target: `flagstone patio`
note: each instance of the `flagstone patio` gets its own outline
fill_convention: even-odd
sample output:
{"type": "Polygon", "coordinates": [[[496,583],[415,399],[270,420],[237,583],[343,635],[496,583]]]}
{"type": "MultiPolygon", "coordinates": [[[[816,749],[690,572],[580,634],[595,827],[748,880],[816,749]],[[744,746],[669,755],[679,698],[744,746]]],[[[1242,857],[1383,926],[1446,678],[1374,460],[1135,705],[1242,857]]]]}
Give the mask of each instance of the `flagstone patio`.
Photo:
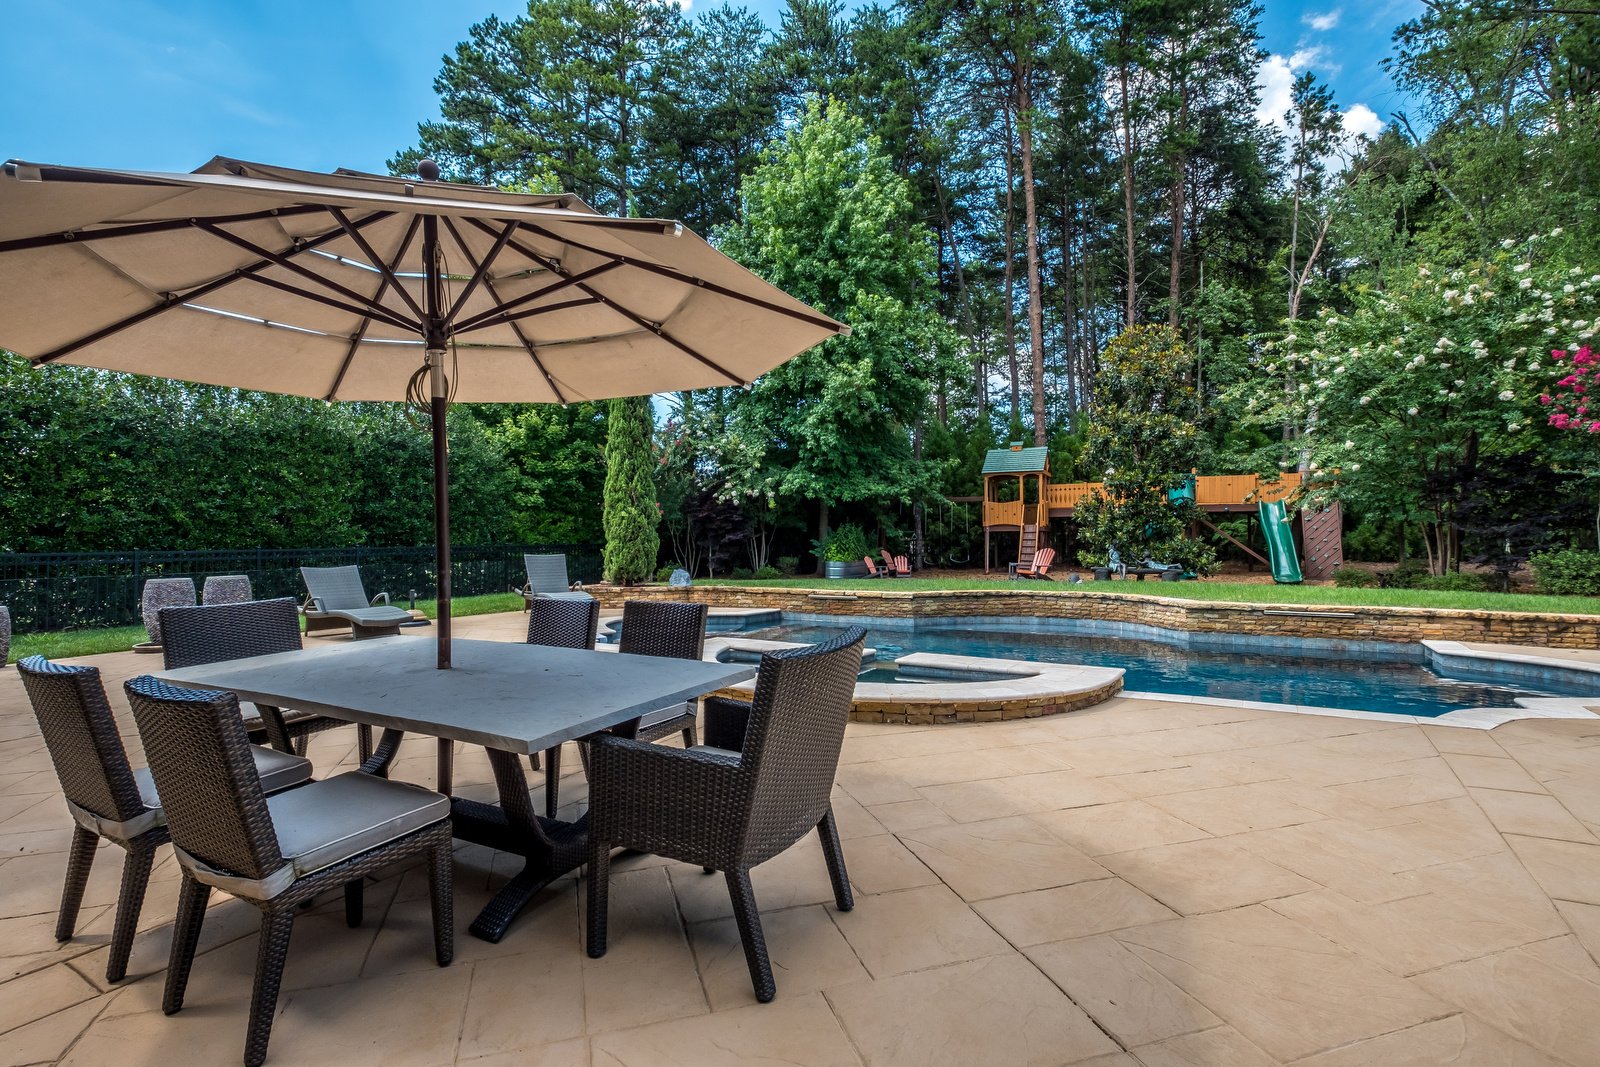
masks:
{"type": "MultiPolygon", "coordinates": [[[[772,1005],[755,1004],[722,880],[648,855],[614,860],[610,954],[592,961],[581,950],[581,887],[573,877],[556,883],[497,946],[469,937],[465,925],[514,866],[511,859],[466,843],[456,850],[457,954],[450,968],[433,965],[423,872],[399,869],[368,888],[366,925],[348,930],[337,896],[298,919],[268,1063],[417,1065],[896,1064],[1258,1067],[1453,1064],[1586,1067],[1600,1061],[1600,720],[1527,720],[1484,731],[1120,698],[1092,709],[1041,720],[927,727],[851,724],[834,795],[857,904],[849,914],[835,912],[821,851],[811,839],[754,873],[780,994],[772,1005]]],[[[0,1064],[233,1064],[240,1059],[255,951],[255,909],[216,894],[182,1014],[165,1018],[159,1008],[178,871],[168,849],[158,861],[126,982],[108,989],[103,973],[122,852],[101,848],[74,942],[57,946],[52,935],[71,824],[15,669],[0,676],[0,1064]]],[[[121,681],[159,666],[159,658],[126,653],[95,657],[136,752],[121,681]]],[[[353,729],[315,736],[311,752],[320,776],[354,765],[353,729]]],[[[459,752],[457,791],[493,799],[487,762],[480,752],[459,752]]],[[[395,777],[432,784],[432,740],[408,741],[395,777]]],[[[457,621],[459,635],[518,639],[520,614],[457,621]]],[[[575,808],[586,796],[576,757],[561,794],[575,808]]]]}

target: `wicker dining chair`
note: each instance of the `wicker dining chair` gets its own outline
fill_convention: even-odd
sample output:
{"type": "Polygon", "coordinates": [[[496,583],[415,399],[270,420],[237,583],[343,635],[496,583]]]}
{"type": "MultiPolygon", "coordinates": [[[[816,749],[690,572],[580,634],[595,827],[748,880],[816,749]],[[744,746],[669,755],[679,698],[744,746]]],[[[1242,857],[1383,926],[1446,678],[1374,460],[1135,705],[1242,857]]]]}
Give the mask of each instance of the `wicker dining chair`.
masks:
{"type": "Polygon", "coordinates": [[[449,798],[427,789],[358,772],[345,773],[268,798],[252,770],[244,725],[233,693],[181,689],[146,675],[124,683],[156,784],[165,802],[169,832],[183,873],[162,1008],[170,1016],[181,1009],[211,890],[217,888],[258,908],[263,916],[243,1062],[252,1067],[264,1063],[295,916],[301,905],[327,889],[344,887],[348,923],[360,924],[362,879],[403,859],[427,857],[436,961],[443,967],[453,958],[452,847],[449,798]]]}
{"type": "MultiPolygon", "coordinates": [[[[110,983],[124,979],[156,848],[170,839],[160,798],[147,768],[132,769],[104,692],[98,667],[58,665],[38,655],[22,659],[17,666],[75,824],[55,936],[59,942],[71,940],[100,839],[106,838],[126,851],[106,975],[110,983]]],[[[297,756],[251,745],[250,751],[264,793],[281,791],[310,781],[311,763],[297,756]]]]}
{"type": "MultiPolygon", "coordinates": [[[[599,602],[593,598],[575,599],[539,597],[529,601],[529,620],[526,640],[529,645],[592,650],[596,644],[599,620],[599,602]]],[[[557,746],[544,752],[543,765],[546,787],[546,818],[555,819],[558,805],[561,748],[557,746]]],[[[540,770],[539,756],[529,757],[534,770],[540,770]]]]}
{"type": "Polygon", "coordinates": [[[855,627],[817,646],[765,653],[751,703],[714,697],[706,699],[706,746],[682,750],[601,734],[590,743],[589,866],[587,897],[588,956],[598,958],[606,953],[609,855],[616,846],[645,851],[724,872],[756,997],[762,1003],[774,999],[776,989],[750,879],[750,869],[788,849],[814,827],[818,832],[839,910],[850,911],[853,901],[830,798],[865,639],[865,630],[855,627]]]}
{"type": "MultiPolygon", "coordinates": [[[[165,608],[160,612],[165,670],[171,670],[228,660],[302,650],[298,610],[292,597],[235,603],[165,608]]],[[[280,750],[304,756],[310,735],[349,724],[341,720],[314,713],[286,709],[266,714],[248,702],[240,704],[247,729],[256,740],[264,739],[280,750]]],[[[357,728],[360,759],[364,762],[372,753],[372,727],[361,723],[357,728]]]]}
{"type": "MultiPolygon", "coordinates": [[[[626,601],[623,608],[622,629],[618,649],[624,654],[699,660],[703,657],[708,613],[706,605],[681,602],[626,601]]],[[[638,720],[632,735],[638,740],[654,741],[681,731],[686,748],[696,745],[696,702],[691,701],[648,713],[638,720]]]]}

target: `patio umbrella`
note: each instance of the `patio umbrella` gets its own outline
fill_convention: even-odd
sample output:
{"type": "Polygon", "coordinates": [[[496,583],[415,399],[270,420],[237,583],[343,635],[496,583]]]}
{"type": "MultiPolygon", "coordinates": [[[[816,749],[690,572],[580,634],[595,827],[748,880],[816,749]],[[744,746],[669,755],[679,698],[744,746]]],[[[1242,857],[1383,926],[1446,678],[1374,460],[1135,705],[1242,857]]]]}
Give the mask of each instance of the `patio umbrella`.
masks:
{"type": "Polygon", "coordinates": [[[345,171],[324,175],[218,157],[191,174],[86,169],[9,161],[0,172],[0,344],[39,365],[64,363],[331,400],[408,401],[429,411],[433,444],[438,586],[438,664],[450,666],[450,562],[445,412],[450,401],[566,402],[748,383],[761,373],[847,328],[759,279],[675,221],[601,216],[575,196],[518,194],[438,181],[438,166],[424,160],[417,180],[345,171]]]}

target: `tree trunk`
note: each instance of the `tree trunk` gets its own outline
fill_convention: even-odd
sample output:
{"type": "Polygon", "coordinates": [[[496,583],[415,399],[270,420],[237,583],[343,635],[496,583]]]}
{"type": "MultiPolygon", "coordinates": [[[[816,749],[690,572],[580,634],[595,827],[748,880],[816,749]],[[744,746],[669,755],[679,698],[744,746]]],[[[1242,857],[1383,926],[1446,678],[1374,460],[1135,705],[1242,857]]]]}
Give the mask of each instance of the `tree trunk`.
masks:
{"type": "Polygon", "coordinates": [[[1013,140],[1010,113],[1006,110],[1004,123],[1005,143],[1004,150],[1006,183],[1005,198],[1003,292],[1005,338],[1012,418],[1018,416],[1020,405],[1020,376],[1016,348],[1014,312],[1014,201],[1015,173],[1012,145],[1013,140]]]}
{"type": "MultiPolygon", "coordinates": [[[[826,542],[830,532],[830,509],[827,501],[819,501],[818,543],[826,542]]],[[[817,569],[816,573],[820,576],[825,574],[826,560],[822,557],[826,554],[819,552],[817,561],[817,569]]]]}
{"type": "Polygon", "coordinates": [[[1184,232],[1186,154],[1179,152],[1176,163],[1176,172],[1171,189],[1171,198],[1169,285],[1168,325],[1174,329],[1178,328],[1181,299],[1183,244],[1184,232]]]}
{"type": "Polygon", "coordinates": [[[1027,71],[1019,71],[1017,99],[1026,233],[1026,252],[1031,360],[1033,437],[1035,446],[1045,446],[1048,437],[1045,395],[1041,281],[1040,276],[1038,218],[1033,176],[1032,110],[1027,71]]]}
{"type": "Polygon", "coordinates": [[[1128,45],[1126,25],[1123,27],[1124,55],[1119,61],[1120,117],[1123,148],[1122,169],[1124,192],[1126,275],[1126,293],[1125,326],[1133,326],[1137,320],[1137,294],[1134,172],[1134,157],[1129,80],[1129,61],[1125,54],[1128,45]]]}

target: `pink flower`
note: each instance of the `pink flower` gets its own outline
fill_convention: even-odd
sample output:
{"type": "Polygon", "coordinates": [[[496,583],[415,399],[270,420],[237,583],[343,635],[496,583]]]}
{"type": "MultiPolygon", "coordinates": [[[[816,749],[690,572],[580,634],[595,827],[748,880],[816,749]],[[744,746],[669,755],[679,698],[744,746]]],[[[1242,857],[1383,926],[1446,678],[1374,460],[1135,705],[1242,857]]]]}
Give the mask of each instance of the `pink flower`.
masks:
{"type": "Polygon", "coordinates": [[[1560,412],[1550,415],[1549,424],[1561,429],[1566,429],[1571,421],[1570,416],[1560,412]]]}
{"type": "Polygon", "coordinates": [[[1545,406],[1549,406],[1553,402],[1553,398],[1548,394],[1541,394],[1539,398],[1540,403],[1545,406]]]}
{"type": "Polygon", "coordinates": [[[1551,356],[1553,360],[1559,361],[1564,358],[1567,354],[1565,350],[1551,350],[1551,356]]]}

